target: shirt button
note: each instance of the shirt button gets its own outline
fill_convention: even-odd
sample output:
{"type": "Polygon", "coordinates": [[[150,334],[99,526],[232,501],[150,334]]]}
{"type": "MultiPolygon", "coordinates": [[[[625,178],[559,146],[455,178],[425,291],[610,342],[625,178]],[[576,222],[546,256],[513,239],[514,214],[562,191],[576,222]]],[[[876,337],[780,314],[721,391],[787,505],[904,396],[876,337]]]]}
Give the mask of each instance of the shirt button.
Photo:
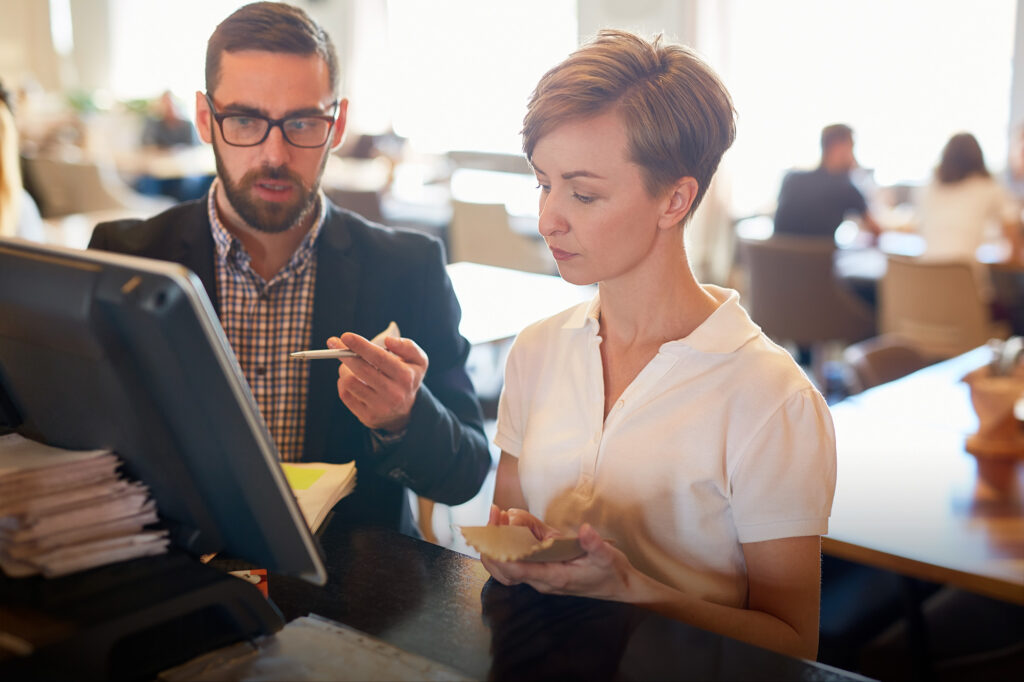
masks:
{"type": "Polygon", "coordinates": [[[261,377],[265,376],[267,372],[266,367],[261,365],[255,368],[255,372],[257,376],[261,377]]]}
{"type": "Polygon", "coordinates": [[[263,292],[259,294],[259,300],[263,302],[266,302],[270,300],[270,296],[268,292],[263,292]]]}

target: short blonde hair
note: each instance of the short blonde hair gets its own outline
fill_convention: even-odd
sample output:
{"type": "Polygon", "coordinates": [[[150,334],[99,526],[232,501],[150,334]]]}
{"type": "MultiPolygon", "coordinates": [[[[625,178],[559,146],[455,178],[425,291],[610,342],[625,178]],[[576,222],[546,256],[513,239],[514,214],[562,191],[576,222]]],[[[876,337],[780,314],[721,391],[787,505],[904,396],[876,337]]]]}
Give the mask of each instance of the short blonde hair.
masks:
{"type": "Polygon", "coordinates": [[[690,211],[690,216],[702,199],[723,155],[736,137],[735,112],[730,95],[716,74],[695,52],[681,45],[663,44],[660,34],[650,42],[626,31],[604,30],[593,41],[579,49],[543,76],[531,96],[522,132],[524,153],[531,162],[535,146],[542,137],[567,121],[594,117],[613,109],[623,118],[629,142],[629,159],[643,168],[646,191],[654,197],[684,177],[695,177],[699,190],[690,211]]]}

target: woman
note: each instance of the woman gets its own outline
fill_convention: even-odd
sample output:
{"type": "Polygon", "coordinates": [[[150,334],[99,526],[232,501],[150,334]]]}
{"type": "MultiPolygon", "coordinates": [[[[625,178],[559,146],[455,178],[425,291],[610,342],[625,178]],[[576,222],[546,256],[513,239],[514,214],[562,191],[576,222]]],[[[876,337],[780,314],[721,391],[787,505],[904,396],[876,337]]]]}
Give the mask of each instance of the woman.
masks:
{"type": "Polygon", "coordinates": [[[18,134],[10,107],[10,99],[7,92],[0,83],[0,237],[19,237],[38,241],[42,241],[44,236],[41,217],[34,201],[23,187],[20,166],[18,134]]]}
{"type": "Polygon", "coordinates": [[[992,177],[986,167],[982,151],[975,137],[969,133],[960,133],[951,137],[943,149],[940,162],[931,183],[924,188],[918,200],[918,228],[925,241],[924,258],[936,260],[960,260],[976,263],[976,252],[984,242],[1004,237],[1013,255],[1019,253],[1019,210],[1000,184],[992,177]]]}
{"type": "Polygon", "coordinates": [[[713,72],[686,48],[647,42],[626,32],[606,31],[544,76],[533,94],[524,123],[524,149],[541,186],[539,227],[565,280],[577,284],[600,283],[596,299],[526,328],[509,354],[495,442],[502,448],[490,524],[529,525],[536,535],[577,534],[586,556],[564,563],[502,562],[483,556],[485,566],[502,584],[527,583],[539,590],[637,603],[701,627],[794,655],[814,658],[817,646],[820,535],[826,531],[835,481],[834,433],[826,404],[787,353],[763,336],[742,309],[735,291],[698,283],[687,263],[682,231],[736,133],[731,99],[713,72]]]}

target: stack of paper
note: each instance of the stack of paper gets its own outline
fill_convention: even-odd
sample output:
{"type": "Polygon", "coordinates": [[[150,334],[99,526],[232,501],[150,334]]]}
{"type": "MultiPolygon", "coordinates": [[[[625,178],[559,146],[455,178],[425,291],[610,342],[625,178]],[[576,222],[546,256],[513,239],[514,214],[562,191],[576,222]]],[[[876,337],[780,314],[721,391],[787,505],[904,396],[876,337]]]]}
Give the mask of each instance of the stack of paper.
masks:
{"type": "Polygon", "coordinates": [[[73,451],[47,446],[15,434],[0,436],[0,567],[10,578],[39,574],[53,577],[132,558],[165,552],[169,543],[166,530],[152,531],[143,528],[158,520],[154,501],[143,483],[128,481],[118,474],[119,459],[107,450],[73,451]]]}
{"type": "Polygon", "coordinates": [[[282,468],[298,503],[305,520],[311,531],[316,531],[334,505],[347,495],[354,489],[356,476],[355,462],[343,464],[313,463],[282,463],[282,468]]]}

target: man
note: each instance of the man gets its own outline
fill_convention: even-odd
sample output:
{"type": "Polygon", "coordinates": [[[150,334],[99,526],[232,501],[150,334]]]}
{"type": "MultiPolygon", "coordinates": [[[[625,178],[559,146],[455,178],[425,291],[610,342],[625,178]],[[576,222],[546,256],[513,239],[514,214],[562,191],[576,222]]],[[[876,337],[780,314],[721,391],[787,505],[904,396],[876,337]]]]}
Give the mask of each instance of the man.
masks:
{"type": "Polygon", "coordinates": [[[853,151],[853,133],[850,127],[840,124],[826,126],[821,133],[821,161],[819,167],[810,171],[793,171],[787,174],[781,186],[774,222],[774,233],[834,239],[834,234],[841,222],[851,215],[859,217],[861,227],[875,237],[879,234],[879,227],[868,213],[865,198],[850,180],[849,173],[858,166],[853,151]]]}
{"type": "Polygon", "coordinates": [[[329,152],[342,141],[348,102],[338,98],[337,56],[327,34],[299,8],[263,1],[240,8],[217,27],[207,44],[206,93],[196,93],[197,127],[204,141],[213,144],[218,174],[206,198],[177,206],[149,220],[109,223],[96,227],[90,247],[174,261],[191,268],[202,279],[276,444],[284,460],[357,462],[358,486],[337,508],[342,517],[357,523],[391,527],[415,535],[405,490],[447,504],[461,503],[477,493],[490,465],[479,405],[465,370],[468,344],[458,333],[460,309],[445,271],[442,245],[425,235],[382,228],[330,203],[318,188],[329,152]],[[347,345],[358,357],[310,362],[288,358],[292,351],[325,345],[347,345]],[[395,320],[404,338],[388,339],[384,350],[366,340],[395,320]]]}

